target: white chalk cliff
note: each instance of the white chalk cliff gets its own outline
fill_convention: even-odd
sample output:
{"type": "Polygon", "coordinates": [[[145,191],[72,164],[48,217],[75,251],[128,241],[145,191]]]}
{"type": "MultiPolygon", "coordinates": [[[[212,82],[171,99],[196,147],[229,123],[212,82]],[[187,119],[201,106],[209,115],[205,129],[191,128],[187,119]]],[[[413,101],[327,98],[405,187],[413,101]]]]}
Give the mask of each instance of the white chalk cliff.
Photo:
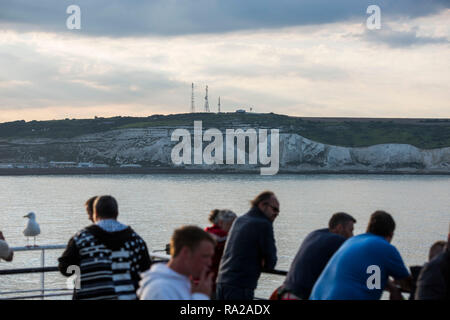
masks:
{"type": "MultiPolygon", "coordinates": [[[[142,129],[124,129],[80,136],[68,139],[16,139],[9,141],[7,146],[3,146],[0,155],[0,162],[38,161],[93,161],[112,165],[131,164],[135,163],[150,167],[156,166],[175,167],[171,159],[171,151],[178,141],[171,141],[171,134],[174,128],[146,128],[142,129]]],[[[280,161],[280,172],[329,171],[393,172],[411,172],[426,173],[439,172],[450,173],[450,147],[427,150],[423,150],[410,145],[402,144],[386,144],[354,148],[328,145],[312,141],[297,134],[289,133],[280,133],[279,147],[280,161]]],[[[192,168],[210,170],[220,169],[251,170],[261,167],[261,165],[207,165],[181,165],[188,169],[192,168]]]]}

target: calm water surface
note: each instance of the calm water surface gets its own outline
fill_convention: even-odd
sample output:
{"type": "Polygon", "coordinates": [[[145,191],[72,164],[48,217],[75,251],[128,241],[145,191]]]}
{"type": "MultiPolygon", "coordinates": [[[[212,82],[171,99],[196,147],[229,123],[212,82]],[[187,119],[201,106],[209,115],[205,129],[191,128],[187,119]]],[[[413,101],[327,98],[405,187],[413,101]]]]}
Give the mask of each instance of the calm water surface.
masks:
{"type": "MultiPolygon", "coordinates": [[[[328,219],[334,212],[344,211],[356,217],[355,234],[364,233],[370,213],[380,208],[391,213],[396,221],[397,227],[392,244],[398,248],[407,265],[421,264],[426,261],[429,247],[435,240],[446,240],[450,219],[450,176],[382,175],[280,175],[269,177],[254,175],[192,175],[161,175],[50,176],[0,177],[0,229],[12,246],[23,246],[27,242],[22,233],[26,223],[25,214],[34,211],[41,226],[41,234],[38,238],[38,244],[65,244],[74,233],[89,223],[83,204],[91,195],[108,194],[115,196],[119,203],[119,220],[132,226],[146,241],[150,250],[163,249],[175,228],[185,224],[195,224],[205,228],[208,224],[207,216],[212,208],[228,208],[241,215],[249,209],[249,200],[265,189],[274,191],[280,200],[281,213],[274,224],[279,260],[276,268],[287,270],[301,242],[310,231],[327,226],[328,219]]],[[[1,276],[0,291],[39,288],[40,275],[1,276]]],[[[39,266],[40,254],[36,252],[17,253],[13,263],[0,262],[0,269],[39,266]]],[[[284,279],[279,276],[262,276],[256,294],[261,297],[267,297],[284,279]]],[[[66,279],[56,274],[46,274],[46,286],[51,288],[64,287],[66,279]]],[[[47,265],[56,265],[56,260],[62,251],[46,252],[47,265]]]]}

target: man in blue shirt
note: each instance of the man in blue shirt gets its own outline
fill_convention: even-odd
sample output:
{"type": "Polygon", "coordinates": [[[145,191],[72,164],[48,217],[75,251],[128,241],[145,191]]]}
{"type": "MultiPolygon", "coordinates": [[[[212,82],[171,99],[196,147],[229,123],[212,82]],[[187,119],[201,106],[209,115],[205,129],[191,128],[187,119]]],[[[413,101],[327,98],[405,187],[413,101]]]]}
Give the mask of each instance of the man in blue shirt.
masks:
{"type": "Polygon", "coordinates": [[[340,212],[334,214],[329,221],[328,228],[321,229],[311,232],[303,241],[292,263],[285,280],[284,284],[280,290],[281,299],[295,300],[296,299],[308,299],[312,289],[316,281],[329,260],[344,242],[347,239],[353,236],[354,223],[357,222],[352,216],[346,213],[340,212]]]}
{"type": "Polygon", "coordinates": [[[358,235],[347,240],[333,256],[314,285],[310,298],[312,300],[379,300],[384,289],[391,291],[391,295],[398,296],[398,288],[387,281],[390,276],[397,280],[403,288],[409,289],[411,284],[411,277],[397,249],[390,244],[395,230],[395,223],[391,215],[383,211],[377,211],[372,214],[365,234],[358,235]]]}

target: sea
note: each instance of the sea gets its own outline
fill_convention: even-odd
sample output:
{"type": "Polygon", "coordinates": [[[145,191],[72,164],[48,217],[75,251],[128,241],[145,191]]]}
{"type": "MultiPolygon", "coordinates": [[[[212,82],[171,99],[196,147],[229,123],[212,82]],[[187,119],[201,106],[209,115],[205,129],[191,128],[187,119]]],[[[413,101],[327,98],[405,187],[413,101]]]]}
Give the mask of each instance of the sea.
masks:
{"type": "MultiPolygon", "coordinates": [[[[364,233],[371,213],[377,210],[384,210],[392,214],[397,224],[392,244],[397,247],[407,266],[421,265],[427,261],[429,247],[437,240],[446,240],[450,219],[450,176],[440,175],[356,175],[348,174],[330,175],[326,174],[261,176],[254,174],[149,174],[139,175],[0,176],[0,228],[11,247],[25,246],[27,241],[23,234],[27,220],[23,216],[30,212],[35,212],[42,231],[37,238],[37,245],[65,244],[76,232],[89,224],[83,203],[93,195],[113,195],[119,202],[119,221],[133,227],[145,240],[150,250],[163,250],[168,242],[174,229],[183,225],[196,225],[203,228],[209,225],[208,214],[215,208],[232,210],[240,216],[249,210],[249,201],[262,191],[271,190],[279,198],[281,213],[274,223],[274,230],[278,255],[277,269],[287,271],[302,241],[311,231],[326,227],[330,216],[336,212],[347,212],[356,218],[354,235],[364,233]]],[[[0,298],[9,296],[5,292],[40,289],[41,274],[0,275],[0,298]]],[[[39,267],[41,262],[41,252],[16,252],[13,263],[0,262],[0,269],[9,269],[39,267]]],[[[262,274],[255,295],[260,298],[267,298],[284,280],[283,276],[262,274]]],[[[55,272],[45,274],[45,288],[50,289],[67,288],[66,278],[55,272]]],[[[62,250],[46,250],[45,255],[45,266],[55,266],[62,250]]],[[[52,299],[67,299],[71,297],[55,297],[52,299]]]]}

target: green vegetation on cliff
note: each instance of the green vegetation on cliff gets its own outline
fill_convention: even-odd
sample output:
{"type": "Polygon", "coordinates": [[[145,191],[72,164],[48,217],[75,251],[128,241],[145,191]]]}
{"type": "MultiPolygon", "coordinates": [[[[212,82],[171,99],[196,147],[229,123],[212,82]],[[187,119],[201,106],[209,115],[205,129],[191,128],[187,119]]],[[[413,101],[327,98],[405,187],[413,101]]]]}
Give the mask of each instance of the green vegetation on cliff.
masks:
{"type": "Polygon", "coordinates": [[[358,118],[317,118],[295,117],[275,114],[237,113],[186,113],[188,114],[160,115],[155,115],[147,117],[123,117],[84,119],[72,119],[45,121],[19,121],[4,123],[0,123],[0,139],[5,140],[16,138],[69,138],[85,134],[97,133],[112,130],[134,128],[165,127],[173,128],[193,126],[193,121],[203,120],[203,128],[217,128],[221,129],[239,127],[267,128],[278,129],[283,133],[297,133],[311,140],[332,145],[351,147],[359,147],[387,143],[399,143],[410,144],[423,149],[450,147],[450,119],[416,119],[358,118]]]}

